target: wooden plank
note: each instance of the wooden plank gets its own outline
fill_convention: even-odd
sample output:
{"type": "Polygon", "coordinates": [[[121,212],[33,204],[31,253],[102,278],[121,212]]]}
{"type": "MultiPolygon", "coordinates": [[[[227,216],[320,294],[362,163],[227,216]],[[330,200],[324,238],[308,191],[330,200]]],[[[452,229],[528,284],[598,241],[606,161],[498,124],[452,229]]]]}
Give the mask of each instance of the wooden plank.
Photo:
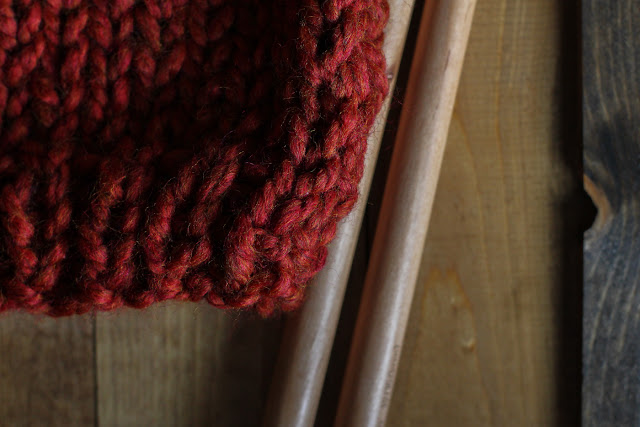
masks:
{"type": "Polygon", "coordinates": [[[389,426],[522,426],[577,425],[580,410],[571,396],[579,397],[579,345],[566,349],[563,328],[564,293],[581,275],[565,268],[581,268],[565,260],[565,239],[578,239],[578,258],[582,231],[572,226],[574,236],[565,236],[565,204],[581,186],[580,175],[571,169],[564,158],[567,144],[579,144],[579,128],[568,131],[562,98],[564,82],[578,81],[570,63],[563,62],[570,54],[562,50],[566,3],[553,0],[485,0],[478,2],[437,193],[389,417],[389,426]],[[561,353],[574,350],[567,358],[561,353]]]}
{"type": "Polygon", "coordinates": [[[0,426],[87,426],[94,425],[95,402],[94,317],[88,316],[54,319],[22,313],[12,313],[0,315],[0,426]]]}
{"type": "Polygon", "coordinates": [[[203,303],[199,304],[170,302],[156,305],[146,310],[124,310],[99,315],[97,319],[97,375],[99,424],[107,426],[171,426],[216,425],[251,426],[258,425],[277,350],[279,320],[267,321],[256,316],[222,311],[203,303]]]}
{"type": "Polygon", "coordinates": [[[583,46],[583,118],[585,186],[599,210],[594,226],[585,234],[584,247],[583,401],[583,426],[609,426],[638,425],[640,418],[640,318],[639,314],[640,253],[640,170],[638,166],[640,147],[638,140],[640,132],[640,8],[636,0],[582,0],[583,46]]]}

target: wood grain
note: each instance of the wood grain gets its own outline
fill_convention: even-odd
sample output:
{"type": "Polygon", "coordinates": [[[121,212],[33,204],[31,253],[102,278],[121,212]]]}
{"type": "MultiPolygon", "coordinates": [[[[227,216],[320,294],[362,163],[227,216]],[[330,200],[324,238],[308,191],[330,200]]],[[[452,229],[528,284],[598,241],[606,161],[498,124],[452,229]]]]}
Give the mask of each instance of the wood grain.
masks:
{"type": "Polygon", "coordinates": [[[97,351],[98,416],[101,426],[191,426],[209,425],[232,426],[258,426],[277,348],[278,320],[268,321],[254,316],[220,311],[206,304],[180,303],[163,303],[145,310],[124,310],[111,314],[100,314],[97,320],[97,351]]]}
{"type": "Polygon", "coordinates": [[[94,318],[90,316],[53,319],[21,313],[12,313],[0,315],[0,425],[13,427],[28,426],[77,426],[81,427],[95,425],[94,318]]]}
{"type": "MultiPolygon", "coordinates": [[[[443,164],[412,311],[389,416],[389,426],[568,426],[577,424],[576,407],[564,394],[579,396],[579,385],[564,387],[561,382],[577,377],[574,367],[579,365],[579,346],[566,365],[561,364],[563,345],[563,288],[572,286],[565,278],[577,276],[566,273],[564,216],[565,203],[582,184],[564,159],[565,144],[579,142],[579,127],[571,132],[564,131],[564,73],[573,67],[563,63],[564,2],[553,0],[485,0],[478,3],[443,164]]],[[[579,109],[579,98],[566,103],[579,109]]],[[[566,81],[577,81],[575,73],[566,81]]]]}
{"type": "Polygon", "coordinates": [[[423,355],[431,356],[421,364],[414,364],[412,371],[413,375],[407,378],[407,386],[418,396],[428,397],[435,400],[425,405],[419,405],[398,417],[407,425],[422,425],[427,420],[437,420],[444,423],[435,425],[463,426],[490,425],[491,417],[486,387],[483,382],[476,349],[478,337],[473,310],[470,301],[461,284],[460,279],[454,270],[442,271],[436,268],[429,272],[425,285],[424,293],[420,306],[420,316],[419,323],[423,325],[440,325],[439,328],[425,328],[417,331],[416,342],[413,352],[413,358],[423,355]],[[459,410],[463,401],[465,410],[459,410]]]}
{"type": "Polygon", "coordinates": [[[640,419],[640,308],[640,256],[639,226],[640,222],[640,147],[637,142],[640,131],[640,31],[640,9],[636,1],[582,0],[583,44],[583,118],[585,186],[600,211],[592,228],[585,234],[584,249],[583,397],[583,426],[610,426],[637,425],[640,419]]]}

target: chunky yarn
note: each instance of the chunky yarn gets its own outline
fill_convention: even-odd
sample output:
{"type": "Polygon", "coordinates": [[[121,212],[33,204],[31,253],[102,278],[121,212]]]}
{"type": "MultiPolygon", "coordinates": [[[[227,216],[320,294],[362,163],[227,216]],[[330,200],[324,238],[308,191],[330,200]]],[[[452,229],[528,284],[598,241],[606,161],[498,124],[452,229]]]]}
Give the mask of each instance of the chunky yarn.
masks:
{"type": "Polygon", "coordinates": [[[385,0],[0,0],[0,311],[18,309],[58,316],[127,306],[144,307],[161,300],[202,300],[221,308],[254,308],[263,315],[300,305],[306,283],[321,269],[338,221],[353,208],[363,168],[367,135],[386,94],[387,81],[381,45],[389,8],[385,0]]]}

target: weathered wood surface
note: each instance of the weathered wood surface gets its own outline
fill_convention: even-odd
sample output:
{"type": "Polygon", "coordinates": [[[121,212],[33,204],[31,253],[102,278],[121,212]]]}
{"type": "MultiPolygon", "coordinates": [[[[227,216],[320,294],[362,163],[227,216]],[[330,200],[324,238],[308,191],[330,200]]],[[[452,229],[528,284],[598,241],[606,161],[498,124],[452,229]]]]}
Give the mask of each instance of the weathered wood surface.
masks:
{"type": "Polygon", "coordinates": [[[584,251],[583,395],[583,426],[637,426],[640,422],[640,273],[640,143],[640,5],[635,0],[582,0],[583,46],[583,117],[585,186],[598,208],[598,216],[592,228],[585,234],[584,251]]]}
{"type": "Polygon", "coordinates": [[[389,416],[389,426],[570,426],[579,424],[579,342],[580,264],[567,259],[568,255],[579,259],[583,232],[566,218],[580,205],[573,203],[574,193],[581,191],[581,173],[569,166],[567,156],[581,156],[579,122],[567,110],[580,110],[579,93],[572,93],[572,85],[579,85],[578,50],[579,28],[569,22],[579,19],[578,3],[553,0],[483,0],[478,3],[453,118],[412,311],[389,416]]]}

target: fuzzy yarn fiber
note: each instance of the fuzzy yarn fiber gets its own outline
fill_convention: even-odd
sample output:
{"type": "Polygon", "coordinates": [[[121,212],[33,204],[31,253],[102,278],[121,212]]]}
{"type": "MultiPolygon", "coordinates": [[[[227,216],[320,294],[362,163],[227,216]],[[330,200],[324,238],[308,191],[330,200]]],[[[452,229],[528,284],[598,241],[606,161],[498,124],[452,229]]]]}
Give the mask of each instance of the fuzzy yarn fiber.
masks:
{"type": "Polygon", "coordinates": [[[368,134],[388,88],[381,46],[389,8],[384,0],[0,0],[0,311],[18,309],[58,316],[129,306],[142,308],[161,300],[202,300],[221,308],[253,308],[262,314],[296,308],[302,301],[305,285],[322,267],[338,221],[354,207],[362,174],[368,134]]]}

